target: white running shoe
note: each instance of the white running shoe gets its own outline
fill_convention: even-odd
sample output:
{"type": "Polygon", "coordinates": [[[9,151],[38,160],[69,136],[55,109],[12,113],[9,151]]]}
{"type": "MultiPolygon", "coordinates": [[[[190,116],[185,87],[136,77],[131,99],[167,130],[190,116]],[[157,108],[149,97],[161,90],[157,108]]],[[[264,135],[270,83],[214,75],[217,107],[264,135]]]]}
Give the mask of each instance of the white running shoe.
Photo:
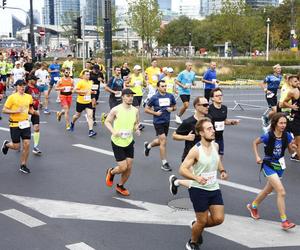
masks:
{"type": "Polygon", "coordinates": [[[181,124],[182,122],[181,118],[177,115],[175,115],[175,121],[177,124],[181,124]]]}

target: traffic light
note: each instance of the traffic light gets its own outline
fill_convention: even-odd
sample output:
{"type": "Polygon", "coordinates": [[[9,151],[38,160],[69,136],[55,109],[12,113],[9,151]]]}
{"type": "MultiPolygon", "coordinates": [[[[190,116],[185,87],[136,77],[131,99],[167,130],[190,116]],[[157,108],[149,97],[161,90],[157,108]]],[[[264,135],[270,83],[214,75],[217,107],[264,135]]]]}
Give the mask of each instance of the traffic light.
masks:
{"type": "Polygon", "coordinates": [[[2,7],[4,10],[7,3],[7,0],[2,0],[2,7]]]}
{"type": "Polygon", "coordinates": [[[73,26],[74,34],[77,38],[81,39],[82,37],[81,22],[81,17],[77,17],[77,18],[73,20],[73,26]]]}

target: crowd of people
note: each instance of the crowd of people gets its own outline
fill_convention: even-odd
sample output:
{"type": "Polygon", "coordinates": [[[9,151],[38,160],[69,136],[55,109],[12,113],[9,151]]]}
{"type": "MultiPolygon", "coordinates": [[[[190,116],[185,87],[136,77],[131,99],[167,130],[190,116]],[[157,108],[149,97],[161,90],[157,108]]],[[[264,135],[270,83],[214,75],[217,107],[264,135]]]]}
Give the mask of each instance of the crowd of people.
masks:
{"type": "MultiPolygon", "coordinates": [[[[26,174],[30,173],[27,163],[31,138],[31,123],[33,127],[33,154],[42,155],[39,144],[40,136],[39,115],[42,110],[45,115],[50,114],[49,103],[49,95],[56,92],[56,101],[60,103],[62,109],[55,114],[59,123],[64,115],[66,131],[74,132],[76,122],[85,110],[89,137],[94,137],[98,134],[93,129],[96,124],[97,105],[99,98],[101,84],[109,95],[107,112],[101,114],[102,120],[111,135],[111,144],[116,162],[115,166],[107,169],[105,182],[108,187],[113,187],[115,175],[120,175],[120,179],[116,185],[116,191],[123,196],[131,195],[125,186],[133,168],[135,136],[140,136],[144,128],[139,119],[141,111],[153,116],[155,135],[152,141],[144,141],[144,154],[148,159],[152,148],[159,147],[162,171],[173,171],[167,159],[167,141],[171,118],[174,117],[178,126],[172,135],[173,140],[185,142],[179,172],[183,180],[172,174],[169,179],[170,191],[175,196],[179,187],[187,188],[195,211],[196,218],[193,222],[191,239],[186,243],[186,249],[198,249],[202,242],[202,233],[205,228],[221,224],[224,219],[224,204],[217,178],[218,171],[221,179],[227,179],[228,175],[222,163],[225,147],[223,134],[226,125],[238,125],[240,120],[227,118],[227,108],[223,103],[223,91],[218,85],[216,62],[211,62],[209,68],[203,76],[204,90],[203,95],[196,96],[191,100],[192,88],[195,84],[196,75],[191,62],[186,62],[185,69],[176,76],[172,67],[158,67],[158,59],[152,59],[151,64],[143,73],[140,65],[134,65],[131,70],[127,63],[113,68],[113,76],[106,83],[105,78],[105,69],[100,60],[90,59],[80,74],[78,83],[74,81],[74,63],[71,54],[61,65],[56,57],[49,66],[44,62],[34,64],[29,57],[12,62],[10,58],[0,54],[0,100],[5,101],[2,112],[8,115],[11,139],[3,141],[2,152],[5,156],[9,150],[21,150],[20,171],[26,174]],[[189,106],[191,101],[195,113],[183,120],[182,118],[189,106]],[[74,116],[69,115],[74,95],[77,95],[74,116]],[[8,95],[10,88],[13,92],[8,95]]],[[[300,104],[299,77],[295,75],[286,75],[282,77],[280,65],[275,65],[273,74],[267,76],[262,85],[270,111],[262,117],[266,133],[254,140],[253,145],[256,162],[260,164],[267,181],[265,188],[247,207],[252,218],[259,219],[258,206],[268,194],[274,190],[277,194],[277,203],[281,221],[281,226],[285,231],[296,226],[287,219],[285,208],[285,190],[281,180],[286,165],[283,157],[286,147],[292,154],[292,160],[299,161],[300,151],[300,104]],[[265,156],[261,158],[258,152],[258,144],[265,144],[265,156]],[[281,98],[277,103],[277,92],[282,81],[281,98]]]]}

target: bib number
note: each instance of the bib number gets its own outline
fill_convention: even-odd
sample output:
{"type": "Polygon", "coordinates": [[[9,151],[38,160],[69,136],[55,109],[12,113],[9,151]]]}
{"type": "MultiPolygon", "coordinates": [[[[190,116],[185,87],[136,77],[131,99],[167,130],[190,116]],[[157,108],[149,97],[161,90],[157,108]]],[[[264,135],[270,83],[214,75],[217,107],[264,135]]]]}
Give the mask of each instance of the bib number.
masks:
{"type": "Polygon", "coordinates": [[[92,85],[92,90],[98,90],[99,89],[99,85],[95,84],[92,85]]]}
{"type": "Polygon", "coordinates": [[[191,83],[187,83],[185,84],[188,88],[189,89],[190,89],[192,85],[191,83]]]}
{"type": "Polygon", "coordinates": [[[283,170],[286,169],[286,165],[284,157],[283,157],[279,159],[279,162],[281,166],[281,170],[282,168],[283,170]]]}
{"type": "Polygon", "coordinates": [[[91,95],[85,95],[84,97],[84,101],[91,101],[91,95]]]}
{"type": "Polygon", "coordinates": [[[160,98],[159,101],[159,106],[162,107],[170,106],[170,99],[168,98],[160,98]]]}
{"type": "Polygon", "coordinates": [[[52,78],[55,80],[53,81],[57,81],[61,78],[57,77],[52,78]]]}
{"type": "Polygon", "coordinates": [[[211,171],[213,172],[203,173],[200,175],[208,180],[207,181],[205,185],[209,185],[213,184],[217,182],[217,171],[211,171]]]}
{"type": "Polygon", "coordinates": [[[71,92],[71,87],[64,87],[64,92],[71,92]]]}
{"type": "Polygon", "coordinates": [[[158,76],[157,75],[153,75],[152,78],[153,81],[158,81],[158,76]]]}
{"type": "Polygon", "coordinates": [[[271,92],[267,94],[267,98],[272,98],[275,94],[272,92],[271,92]]]}
{"type": "Polygon", "coordinates": [[[135,81],[134,84],[136,86],[141,86],[142,85],[142,81],[135,81]]]}
{"type": "Polygon", "coordinates": [[[18,125],[20,129],[25,129],[30,127],[30,123],[29,120],[24,120],[26,121],[20,121],[18,124],[18,125]]]}
{"type": "Polygon", "coordinates": [[[224,121],[220,121],[222,122],[215,122],[215,130],[218,131],[224,131],[225,125],[224,121]]]}
{"type": "Polygon", "coordinates": [[[129,138],[132,134],[131,131],[127,130],[121,130],[120,133],[120,137],[123,139],[129,138]]]}

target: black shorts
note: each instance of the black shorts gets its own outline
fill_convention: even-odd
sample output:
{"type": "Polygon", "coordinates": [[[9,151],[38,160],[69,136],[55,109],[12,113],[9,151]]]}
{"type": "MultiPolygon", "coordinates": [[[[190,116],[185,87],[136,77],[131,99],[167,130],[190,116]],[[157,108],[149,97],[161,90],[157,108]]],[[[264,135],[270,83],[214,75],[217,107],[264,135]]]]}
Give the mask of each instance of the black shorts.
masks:
{"type": "Polygon", "coordinates": [[[40,119],[39,115],[32,115],[31,117],[31,121],[33,125],[39,124],[40,123],[40,119]]]}
{"type": "Polygon", "coordinates": [[[77,102],[76,105],[76,112],[80,113],[86,109],[88,108],[89,109],[93,109],[92,104],[93,103],[83,104],[77,102]]]}
{"type": "Polygon", "coordinates": [[[156,135],[158,136],[159,135],[165,134],[166,136],[168,135],[169,127],[169,123],[165,123],[161,124],[154,124],[154,127],[156,131],[156,135]]]}
{"type": "Polygon", "coordinates": [[[213,191],[208,191],[203,189],[192,187],[188,189],[189,191],[190,198],[195,212],[204,212],[208,210],[211,205],[224,205],[222,195],[220,189],[213,191]]]}
{"type": "Polygon", "coordinates": [[[269,108],[276,106],[277,106],[277,95],[275,95],[271,98],[267,98],[267,94],[266,97],[266,98],[268,105],[269,108]]]}
{"type": "Polygon", "coordinates": [[[10,132],[11,138],[13,143],[20,143],[21,139],[24,140],[30,140],[31,138],[31,128],[20,129],[19,127],[10,127],[10,132]]]}
{"type": "Polygon", "coordinates": [[[3,81],[5,83],[7,79],[7,75],[1,75],[0,73],[0,81],[3,81]]]}
{"type": "Polygon", "coordinates": [[[204,96],[207,100],[209,102],[212,89],[204,89],[204,96]]]}
{"type": "Polygon", "coordinates": [[[111,141],[113,151],[114,155],[115,158],[117,162],[123,161],[127,159],[125,158],[129,158],[133,159],[134,157],[134,141],[133,141],[126,147],[121,147],[116,145],[111,141]]]}
{"type": "Polygon", "coordinates": [[[180,97],[183,103],[185,102],[189,102],[190,100],[190,95],[182,94],[184,95],[180,95],[180,97]]]}
{"type": "Polygon", "coordinates": [[[300,120],[296,119],[294,119],[291,123],[290,125],[291,131],[295,137],[298,136],[300,136],[300,120]]]}
{"type": "Polygon", "coordinates": [[[133,97],[133,101],[132,105],[135,107],[140,107],[141,105],[142,100],[142,96],[135,96],[133,97]]]}
{"type": "Polygon", "coordinates": [[[121,98],[117,98],[110,96],[109,99],[109,105],[110,109],[111,109],[116,106],[122,103],[122,99],[121,98]]]}
{"type": "Polygon", "coordinates": [[[215,139],[215,141],[218,145],[219,146],[219,150],[218,151],[219,155],[224,155],[224,139],[222,138],[218,139],[215,139]]]}

